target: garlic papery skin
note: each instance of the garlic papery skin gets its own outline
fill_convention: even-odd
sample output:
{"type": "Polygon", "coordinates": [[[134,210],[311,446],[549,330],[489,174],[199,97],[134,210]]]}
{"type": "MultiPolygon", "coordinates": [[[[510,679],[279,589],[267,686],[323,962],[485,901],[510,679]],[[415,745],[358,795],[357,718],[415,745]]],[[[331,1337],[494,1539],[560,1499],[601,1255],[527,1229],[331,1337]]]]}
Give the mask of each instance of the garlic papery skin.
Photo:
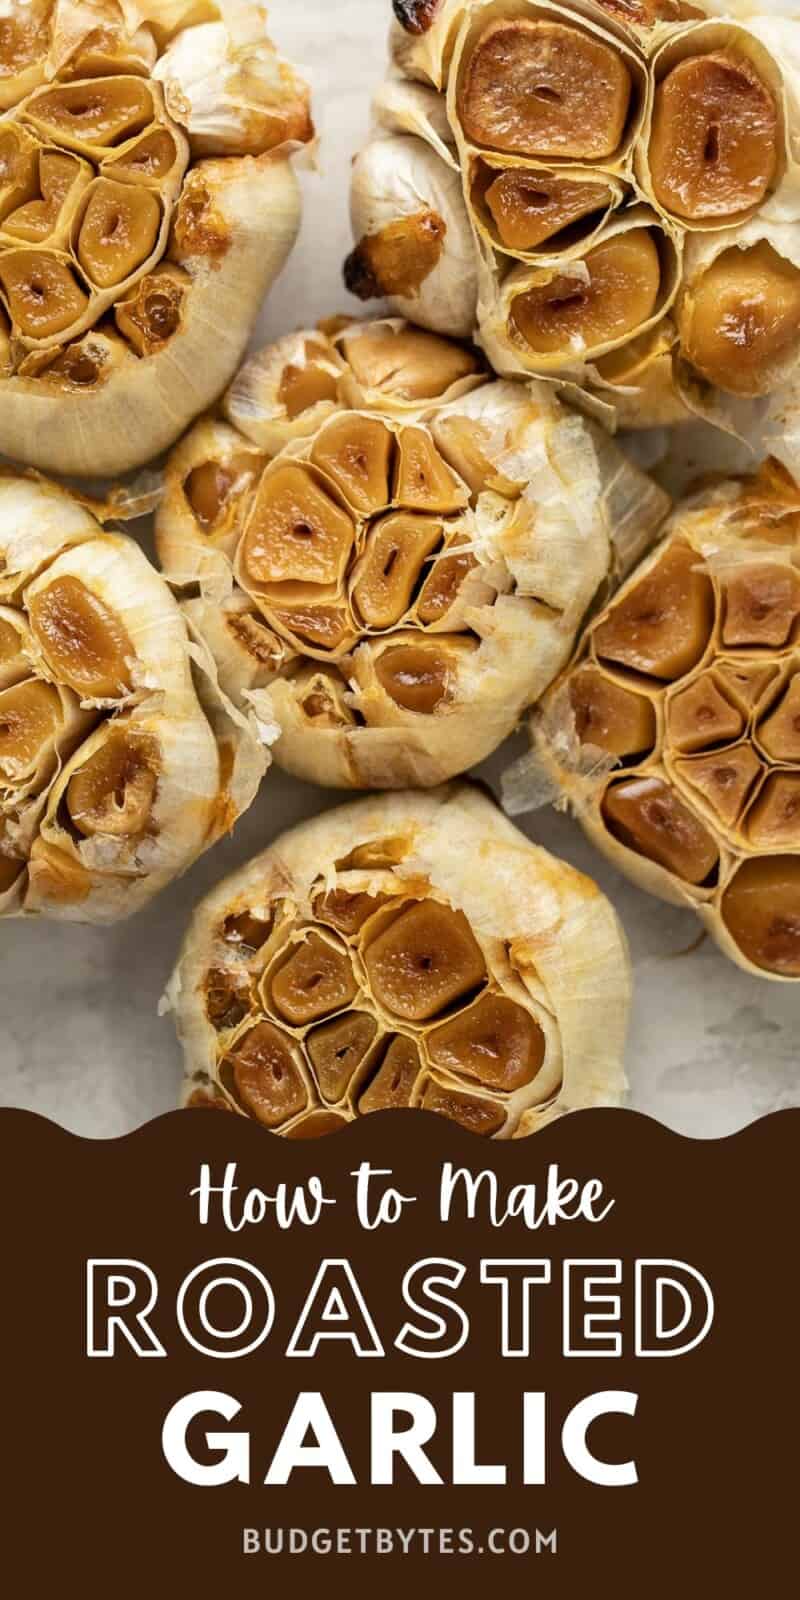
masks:
{"type": "MultiPolygon", "coordinates": [[[[756,406],[743,406],[740,388],[711,380],[696,368],[676,309],[690,297],[693,266],[720,239],[745,249],[752,229],[789,233],[800,221],[797,7],[722,6],[671,0],[461,0],[461,5],[400,2],[392,38],[393,75],[374,99],[374,132],[356,164],[354,222],[362,294],[379,294],[379,276],[366,270],[371,252],[390,263],[402,239],[407,261],[421,260],[393,180],[373,153],[387,137],[425,144],[446,171],[458,168],[478,290],[472,334],[500,375],[545,377],[607,427],[660,427],[701,415],[721,427],[772,447],[787,419],[795,434],[793,379],[800,360],[778,363],[756,406]],[[662,279],[650,305],[614,258],[624,246],[611,251],[608,277],[620,280],[619,304],[631,310],[599,333],[584,302],[608,242],[633,230],[636,213],[659,243],[662,279]],[[570,308],[561,349],[524,337],[518,312],[552,298],[570,308]]],[[[437,283],[448,286],[445,312],[425,302],[421,320],[434,331],[446,331],[448,310],[465,308],[462,232],[456,246],[445,233],[436,264],[437,283]]],[[[609,305],[615,291],[601,282],[596,302],[609,305]]],[[[748,305],[745,285],[736,310],[746,320],[748,305]]],[[[724,339],[728,323],[721,314],[715,332],[724,339]]]]}
{"type": "Polygon", "coordinates": [[[237,368],[264,297],[288,258],[300,224],[300,195],[290,156],[313,138],[306,89],[267,39],[264,8],[244,1],[151,7],[124,0],[59,0],[42,11],[43,65],[34,82],[7,83],[8,108],[0,121],[0,452],[33,468],[73,477],[119,476],[162,453],[221,392],[237,368]]]}
{"type": "Polygon", "coordinates": [[[563,667],[586,611],[656,536],[670,501],[606,439],[601,445],[584,419],[562,406],[551,387],[485,380],[475,353],[394,320],[302,334],[254,358],[249,387],[237,380],[225,403],[227,422],[208,418],[191,431],[169,459],[155,526],[159,559],[167,577],[190,595],[191,618],[216,658],[223,690],[275,734],[274,759],[295,776],[339,788],[435,787],[490,756],[563,667]],[[295,410],[290,442],[269,460],[251,441],[279,437],[280,396],[306,399],[312,419],[324,404],[323,420],[308,433],[295,410]],[[297,366],[298,353],[312,349],[314,372],[338,373],[335,399],[297,366]],[[244,396],[249,438],[233,429],[231,395],[244,396]]]}
{"type": "Polygon", "coordinates": [[[177,35],[157,64],[154,75],[163,83],[167,109],[186,130],[194,156],[260,154],[286,145],[307,143],[313,136],[306,88],[290,66],[277,56],[266,37],[260,13],[254,8],[251,28],[243,37],[233,38],[224,21],[196,25],[177,35]]]}
{"type": "Polygon", "coordinates": [[[221,694],[215,666],[203,645],[193,642],[186,620],[166,584],[131,538],[104,528],[80,500],[46,480],[6,470],[0,482],[0,915],[35,913],[69,921],[112,922],[131,915],[190,866],[250,805],[269,761],[255,723],[221,694]]]}
{"type": "Polygon", "coordinates": [[[478,278],[474,241],[464,204],[459,174],[431,146],[410,134],[385,136],[372,140],[355,160],[351,191],[351,220],[357,245],[345,266],[345,286],[362,300],[386,299],[394,313],[440,333],[468,338],[474,330],[477,310],[478,278]]]}
{"type": "Polygon", "coordinates": [[[592,841],[633,881],[664,900],[694,909],[724,953],[746,970],[774,981],[798,981],[800,970],[800,490],[781,466],[768,461],[754,477],[720,483],[677,508],[663,540],[586,630],[571,666],[546,696],[532,723],[534,754],[510,784],[512,810],[526,810],[525,786],[569,804],[592,841]]]}
{"type": "Polygon", "coordinates": [[[309,1138],[334,1132],[375,1109],[430,1109],[487,1138],[524,1138],[570,1110],[620,1104],[626,1088],[623,1062],[631,985],[628,952],[614,911],[592,882],[527,841],[479,790],[460,784],[430,792],[365,798],[295,828],[214,891],[196,910],[166,998],[184,1048],[186,1106],[213,1106],[249,1117],[282,1137],[309,1138]]]}

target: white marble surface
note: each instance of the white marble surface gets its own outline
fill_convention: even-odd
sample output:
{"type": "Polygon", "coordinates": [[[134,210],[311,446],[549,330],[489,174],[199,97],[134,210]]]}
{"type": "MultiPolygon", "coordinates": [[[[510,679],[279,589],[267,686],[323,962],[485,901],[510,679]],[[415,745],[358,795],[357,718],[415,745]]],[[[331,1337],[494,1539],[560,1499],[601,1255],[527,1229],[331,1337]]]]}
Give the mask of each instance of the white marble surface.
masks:
{"type": "MultiPolygon", "coordinates": [[[[0,936],[0,992],[4,1020],[0,1036],[0,1103],[36,1110],[85,1135],[113,1137],[174,1106],[180,1077],[180,1058],[169,1021],[158,1020],[157,1005],[194,902],[206,889],[272,839],[284,826],[337,802],[336,798],[272,772],[251,813],[239,825],[234,836],[205,858],[183,882],[130,924],[99,930],[16,922],[4,924],[0,936]]],[[[636,969],[636,999],[629,1057],[634,1106],[693,1136],[722,1136],[777,1108],[800,1105],[800,995],[796,988],[748,979],[720,956],[708,941],[693,950],[699,927],[692,916],[661,905],[631,887],[597,857],[571,822],[550,812],[531,820],[530,835],[596,876],[620,909],[631,943],[636,969]]],[[[259,333],[272,336],[347,305],[339,269],[349,244],[346,196],[348,166],[367,124],[369,96],[382,68],[389,0],[271,0],[272,31],[284,52],[306,68],[313,82],[322,141],[319,176],[304,175],[306,214],[300,246],[264,312],[259,333]]],[[[506,751],[489,765],[490,780],[509,759],[506,751]]]]}

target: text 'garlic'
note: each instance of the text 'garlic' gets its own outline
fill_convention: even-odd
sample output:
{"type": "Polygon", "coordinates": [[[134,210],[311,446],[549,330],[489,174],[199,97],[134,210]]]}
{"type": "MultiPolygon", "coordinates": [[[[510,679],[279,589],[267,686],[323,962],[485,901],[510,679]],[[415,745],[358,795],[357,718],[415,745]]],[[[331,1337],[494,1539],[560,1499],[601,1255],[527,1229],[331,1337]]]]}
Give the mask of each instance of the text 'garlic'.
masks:
{"type": "Polygon", "coordinates": [[[762,424],[765,399],[776,427],[785,411],[795,418],[800,360],[800,85],[792,8],[690,4],[674,0],[397,0],[392,38],[393,75],[374,98],[374,130],[353,168],[351,210],[356,247],[345,266],[345,281],[363,299],[384,295],[392,309],[437,332],[472,332],[501,376],[539,375],[569,388],[603,421],[628,427],[660,426],[699,416],[744,436],[762,424]]]}
{"type": "Polygon", "coordinates": [[[313,137],[306,87],[277,55],[265,31],[265,11],[255,3],[152,6],[133,0],[13,0],[0,29],[0,452],[37,468],[74,476],[112,476],[143,464],[168,446],[220,391],[236,368],[265,295],[288,257],[298,231],[301,204],[290,155],[313,137]]]}
{"type": "Polygon", "coordinates": [[[567,800],[592,840],[631,879],[665,900],[695,908],[724,952],[746,969],[777,980],[800,980],[800,489],[776,463],[767,463],[758,474],[702,493],[678,509],[662,542],[588,628],[572,666],[552,689],[532,722],[534,751],[508,783],[510,809],[526,810],[525,787],[531,781],[567,800]]]}
{"type": "Polygon", "coordinates": [[[245,364],[216,416],[202,420],[170,455],[156,527],[159,558],[167,578],[179,588],[201,592],[186,600],[186,614],[215,657],[224,691],[274,731],[276,761],[295,775],[336,788],[431,787],[463,772],[492,753],[568,661],[581,620],[600,590],[605,594],[654,538],[669,507],[665,497],[604,438],[597,443],[587,422],[561,405],[550,387],[489,381],[474,351],[399,322],[335,323],[287,337],[245,364]]]}
{"type": "Polygon", "coordinates": [[[416,1108],[435,1112],[486,1138],[524,1137],[572,1109],[619,1104],[625,1089],[623,1061],[630,997],[630,969],[623,936],[612,908],[591,881],[527,841],[478,790],[463,785],[427,793],[363,799],[295,828],[212,893],[197,910],[167,996],[185,1052],[185,1104],[238,1112],[288,1139],[324,1137],[375,1111],[416,1108]]]}
{"type": "Polygon", "coordinates": [[[253,798],[267,764],[264,748],[251,725],[220,693],[212,661],[200,645],[192,645],[184,618],[168,587],[130,537],[104,529],[82,502],[45,480],[0,469],[0,916],[36,913],[72,921],[111,922],[132,914],[175,878],[232,825],[253,798]]]}

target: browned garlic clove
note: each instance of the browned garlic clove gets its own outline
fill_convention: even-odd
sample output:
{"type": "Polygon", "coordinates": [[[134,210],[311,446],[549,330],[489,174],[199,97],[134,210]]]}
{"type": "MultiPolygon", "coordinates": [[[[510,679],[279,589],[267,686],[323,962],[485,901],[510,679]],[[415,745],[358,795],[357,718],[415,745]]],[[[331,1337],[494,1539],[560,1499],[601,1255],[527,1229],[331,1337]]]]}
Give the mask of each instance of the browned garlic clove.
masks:
{"type": "Polygon", "coordinates": [[[491,218],[500,244],[515,252],[531,252],[550,242],[556,247],[560,235],[582,220],[608,210],[613,202],[613,191],[608,184],[576,180],[560,173],[512,168],[500,172],[482,162],[473,184],[473,204],[484,204],[491,218]]]}
{"type": "Polygon", "coordinates": [[[646,857],[687,883],[702,884],[708,881],[718,866],[719,852],[711,835],[671,786],[658,778],[644,777],[610,786],[605,798],[603,812],[607,823],[616,838],[628,848],[646,857]]]}
{"type": "Polygon", "coordinates": [[[722,900],[722,916],[729,934],[746,959],[755,967],[785,978],[800,978],[800,856],[777,856],[747,861],[740,867],[722,900]]]}
{"type": "Polygon", "coordinates": [[[747,248],[732,247],[717,257],[679,301],[677,317],[684,357],[707,381],[732,394],[751,398],[769,393],[800,352],[800,271],[765,241],[747,248]]]}
{"type": "Polygon", "coordinates": [[[700,660],[706,650],[714,621],[713,583],[701,569],[696,553],[690,547],[677,544],[669,547],[640,583],[618,602],[594,633],[595,648],[600,659],[668,681],[681,677],[700,660]]]}
{"type": "Polygon", "coordinates": [[[549,281],[520,293],[513,301],[511,317],[512,333],[533,352],[544,356],[562,355],[565,359],[581,351],[609,344],[640,328],[655,312],[661,285],[661,261],[652,233],[646,227],[618,234],[589,251],[585,259],[588,282],[574,275],[555,273],[549,281]]]}
{"type": "Polygon", "coordinates": [[[186,1105],[219,1097],[232,1109],[288,1137],[311,1138],[338,1130],[363,1115],[396,1109],[433,1111],[485,1137],[519,1138],[579,1105],[617,1103],[622,1085],[621,1058],[629,999],[629,969],[623,939],[612,910],[593,884],[526,841],[477,788],[461,787],[367,798],[301,824],[223,885],[197,910],[169,993],[186,1053],[186,1105]]]}
{"type": "Polygon", "coordinates": [[[633,88],[627,66],[613,44],[574,25],[542,18],[534,20],[523,17],[489,24],[473,48],[465,68],[459,93],[459,114],[466,136],[479,145],[521,155],[594,160],[614,156],[622,141],[633,88]]]}
{"type": "Polygon", "coordinates": [[[656,719],[654,705],[645,696],[635,693],[593,666],[584,666],[570,679],[570,699],[575,718],[575,729],[581,744],[592,745],[618,757],[641,755],[653,748],[656,738],[656,719]]]}
{"type": "Polygon", "coordinates": [[[671,69],[656,89],[648,159],[654,193],[663,210],[691,221],[732,220],[760,204],[775,178],[778,166],[779,117],[774,95],[746,58],[732,50],[722,51],[684,59],[671,69]]]}

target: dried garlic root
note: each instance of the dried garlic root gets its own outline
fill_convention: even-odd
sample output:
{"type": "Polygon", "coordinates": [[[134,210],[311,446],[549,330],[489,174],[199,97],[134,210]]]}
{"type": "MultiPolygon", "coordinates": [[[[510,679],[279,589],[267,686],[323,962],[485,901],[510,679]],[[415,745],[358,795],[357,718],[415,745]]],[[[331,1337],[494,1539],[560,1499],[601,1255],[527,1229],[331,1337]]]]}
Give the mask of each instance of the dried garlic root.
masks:
{"type": "Polygon", "coordinates": [[[77,476],[112,476],[142,464],[169,446],[228,382],[241,356],[264,296],[283,266],[297,234],[301,206],[290,154],[313,137],[306,87],[277,55],[265,32],[265,12],[250,0],[148,5],[142,0],[10,0],[0,31],[0,452],[39,469],[77,476]]]}
{"type": "Polygon", "coordinates": [[[72,921],[112,922],[136,911],[184,870],[232,825],[253,798],[267,765],[264,748],[248,721],[221,694],[210,658],[191,644],[186,623],[167,586],[131,538],[104,529],[81,502],[51,482],[0,470],[0,916],[36,913],[72,921]]]}
{"type": "Polygon", "coordinates": [[[201,592],[186,601],[187,615],[216,658],[223,688],[240,705],[253,707],[273,738],[276,761],[293,774],[330,786],[353,788],[431,787],[463,772],[493,752],[568,660],[579,625],[597,593],[627,570],[629,536],[640,554],[655,536],[668,508],[665,497],[610,444],[599,450],[588,425],[563,407],[549,387],[488,381],[473,350],[394,321],[298,333],[261,352],[244,366],[223,403],[223,415],[202,420],[170,455],[155,528],[162,570],[177,587],[201,592]]]}
{"type": "MultiPolygon", "coordinates": [[[[746,969],[777,980],[800,980],[800,489],[774,461],[750,478],[722,484],[679,507],[662,542],[587,630],[572,666],[551,690],[534,720],[535,768],[545,772],[603,852],[634,881],[666,900],[694,907],[724,952],[746,969]]],[[[525,810],[524,788],[511,787],[512,810],[525,810]]]]}
{"type": "Polygon", "coordinates": [[[624,938],[611,906],[589,880],[527,841],[481,792],[463,785],[433,792],[363,799],[293,829],[212,893],[196,912],[167,996],[185,1051],[185,1104],[236,1112],[289,1139],[320,1138],[375,1110],[428,1109],[490,1139],[523,1137],[575,1108],[619,1104],[625,1089],[623,1061],[632,979],[624,938]]]}
{"type": "Polygon", "coordinates": [[[734,431],[752,432],[764,415],[740,402],[771,400],[774,432],[797,406],[794,385],[800,380],[800,171],[794,22],[756,5],[693,4],[664,0],[396,0],[392,48],[394,75],[375,97],[373,134],[353,167],[351,210],[356,247],[345,266],[346,284],[362,298],[388,297],[391,309],[437,332],[473,333],[501,376],[540,375],[581,391],[597,417],[629,428],[670,424],[698,414],[734,431]]]}

